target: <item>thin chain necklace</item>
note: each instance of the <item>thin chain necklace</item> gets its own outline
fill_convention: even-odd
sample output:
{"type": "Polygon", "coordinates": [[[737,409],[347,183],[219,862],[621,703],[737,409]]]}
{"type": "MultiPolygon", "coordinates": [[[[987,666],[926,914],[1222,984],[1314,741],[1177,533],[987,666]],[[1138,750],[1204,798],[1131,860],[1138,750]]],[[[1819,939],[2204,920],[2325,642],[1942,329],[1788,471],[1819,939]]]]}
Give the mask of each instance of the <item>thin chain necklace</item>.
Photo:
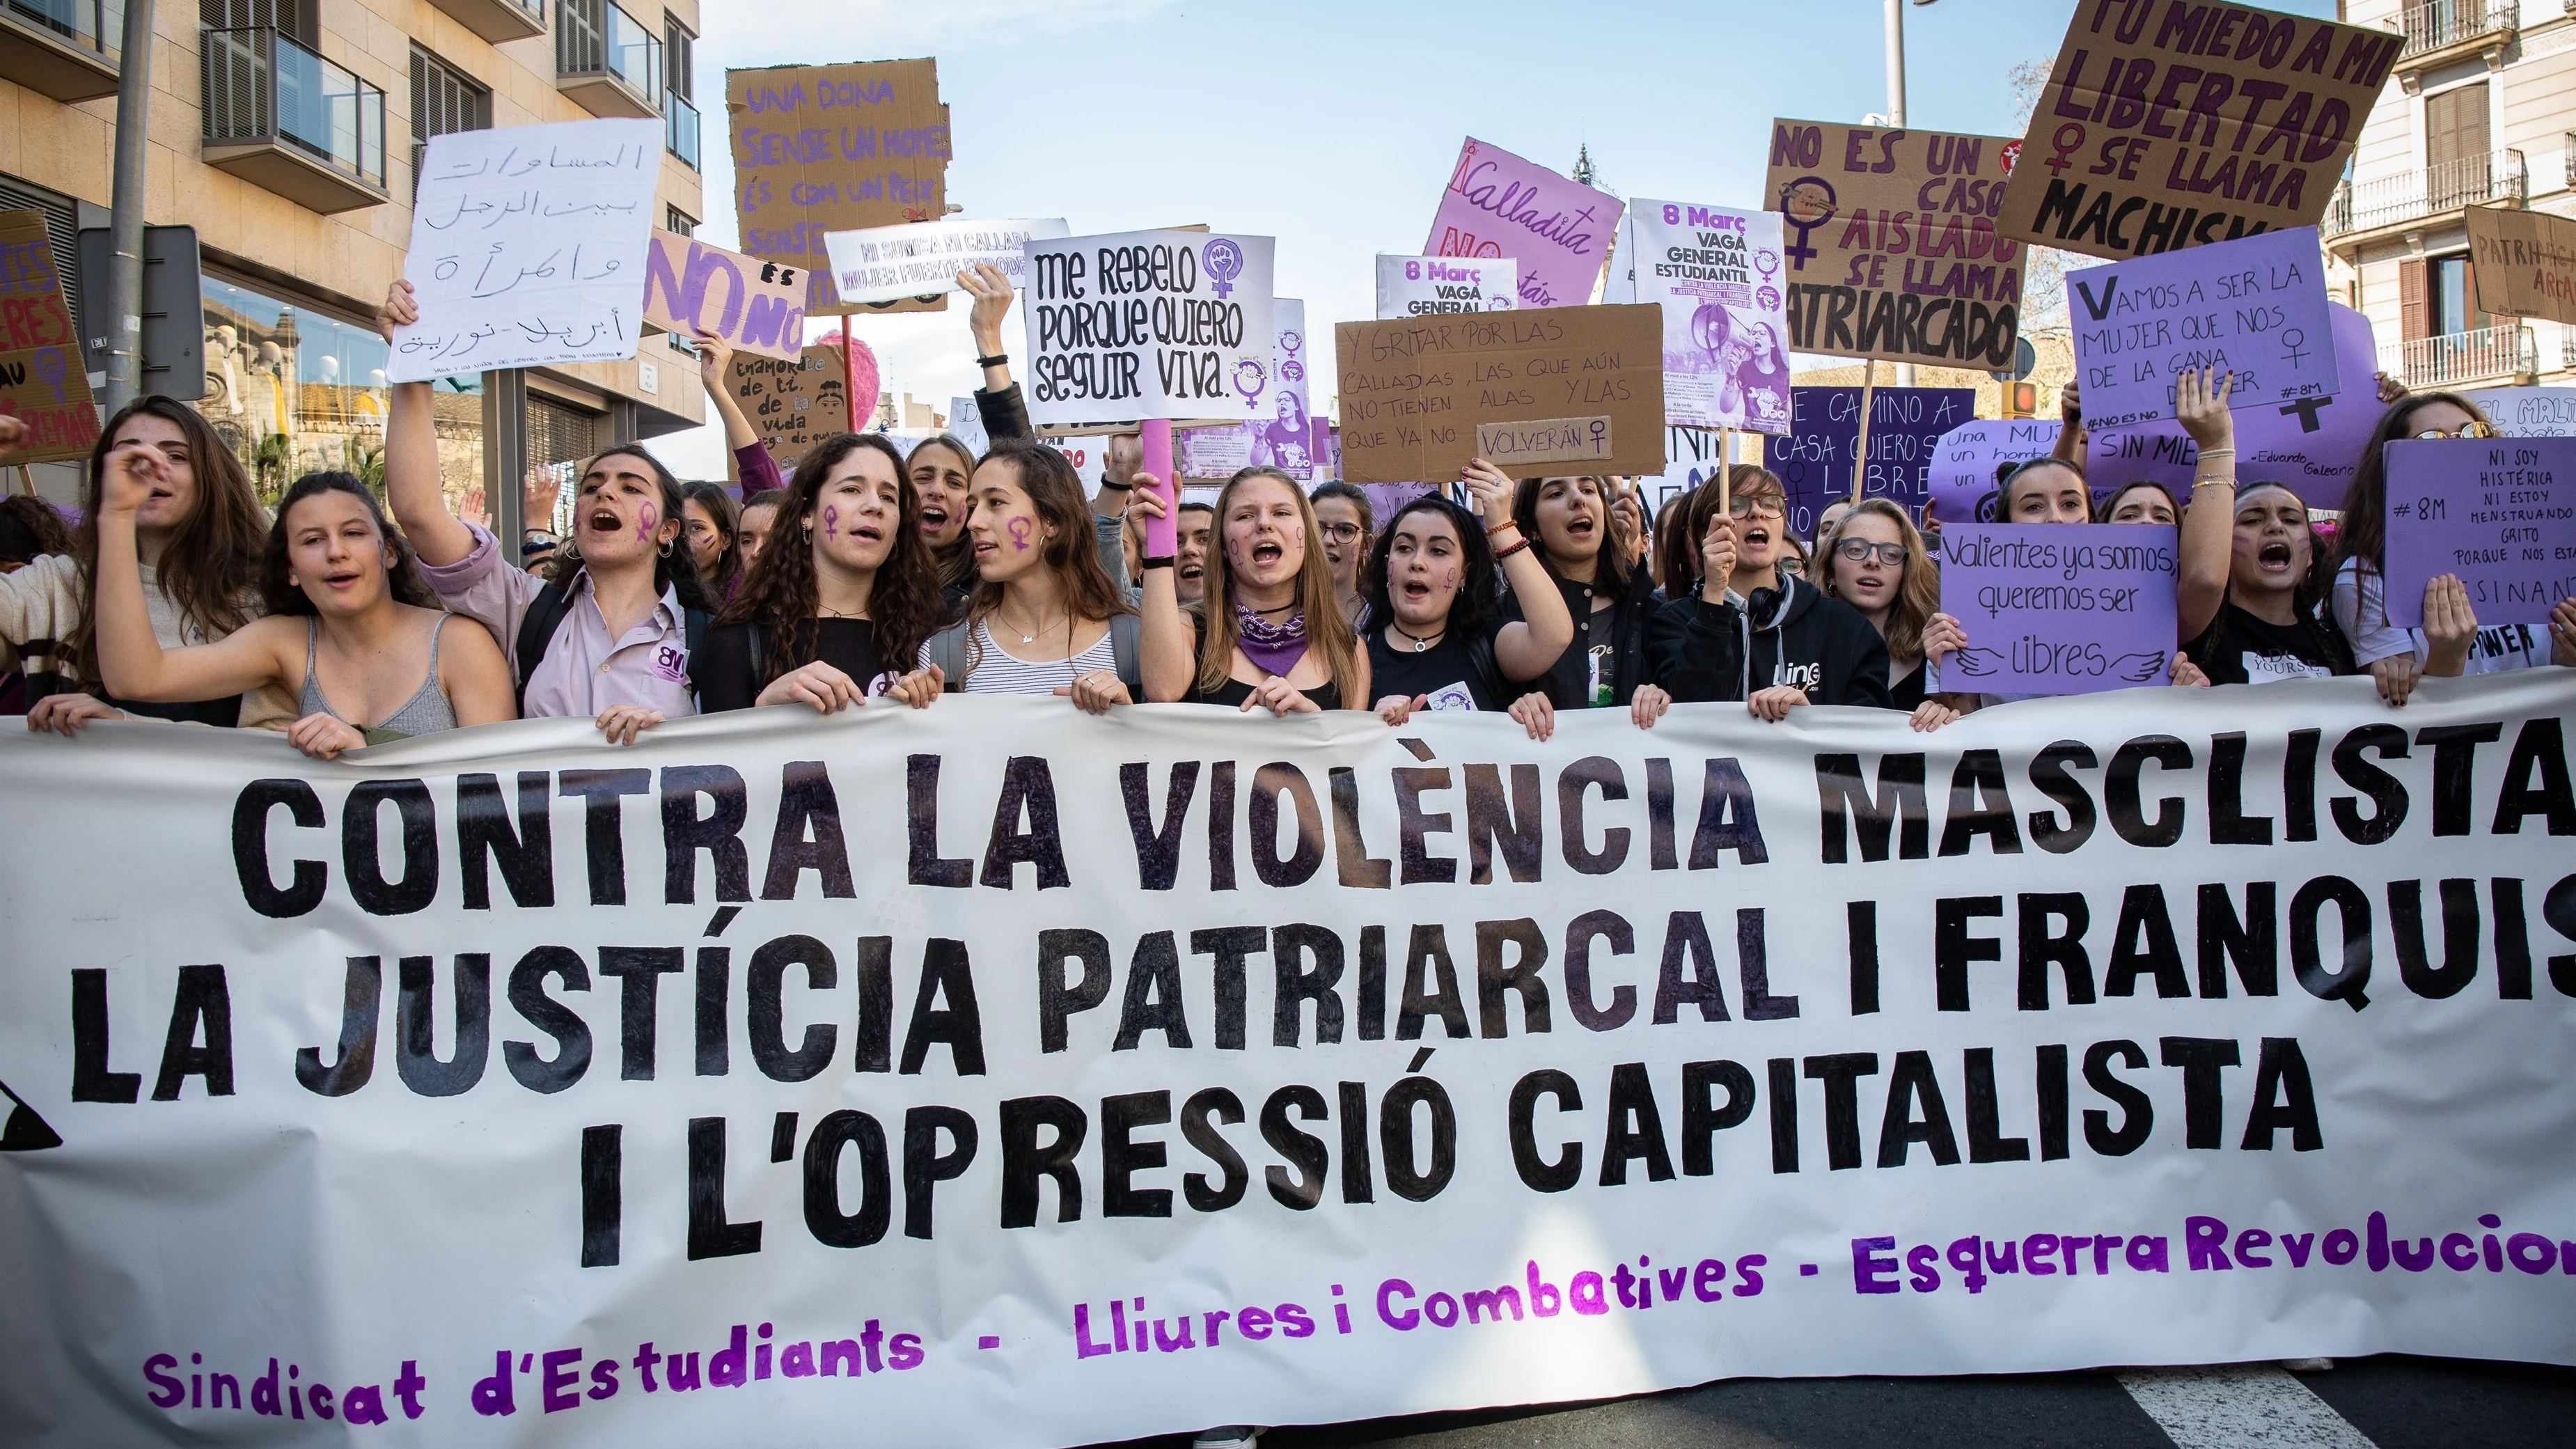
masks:
{"type": "Polygon", "coordinates": [[[995,607],[994,617],[1001,620],[1011,630],[1020,634],[1023,644],[1034,644],[1039,636],[1050,626],[1042,614],[1035,632],[1022,631],[1019,625],[1008,618],[999,607],[995,607]]]}
{"type": "Polygon", "coordinates": [[[1413,643],[1412,652],[1418,654],[1426,651],[1437,640],[1445,636],[1445,626],[1428,636],[1415,636],[1403,628],[1401,624],[1390,620],[1387,626],[1413,643]]]}

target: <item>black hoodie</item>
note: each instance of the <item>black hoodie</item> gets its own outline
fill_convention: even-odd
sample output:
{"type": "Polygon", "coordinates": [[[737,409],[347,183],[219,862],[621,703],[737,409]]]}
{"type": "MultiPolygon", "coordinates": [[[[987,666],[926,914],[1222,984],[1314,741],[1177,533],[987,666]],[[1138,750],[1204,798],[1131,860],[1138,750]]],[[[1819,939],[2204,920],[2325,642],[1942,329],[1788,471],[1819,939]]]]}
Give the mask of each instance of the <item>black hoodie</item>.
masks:
{"type": "Polygon", "coordinates": [[[1666,603],[1647,624],[1647,654],[1652,676],[1677,702],[1742,701],[1754,691],[1777,684],[1804,686],[1811,704],[1891,707],[1889,659],[1882,636],[1856,609],[1789,575],[1780,575],[1781,591],[1756,589],[1751,620],[1745,602],[1730,592],[1724,602],[1711,604],[1689,596],[1666,603]]]}

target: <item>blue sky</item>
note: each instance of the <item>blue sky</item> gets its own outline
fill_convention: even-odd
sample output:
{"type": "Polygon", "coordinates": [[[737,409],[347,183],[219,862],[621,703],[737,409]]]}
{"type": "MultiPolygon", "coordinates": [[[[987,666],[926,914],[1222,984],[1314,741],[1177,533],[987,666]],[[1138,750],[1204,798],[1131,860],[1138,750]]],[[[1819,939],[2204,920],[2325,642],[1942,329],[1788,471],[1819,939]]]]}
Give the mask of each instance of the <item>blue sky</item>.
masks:
{"type": "MultiPolygon", "coordinates": [[[[1077,235],[1197,222],[1277,238],[1277,294],[1305,298],[1310,331],[1373,314],[1372,254],[1418,252],[1462,138],[1471,135],[1565,171],[1587,143],[1603,184],[1622,195],[1743,205],[1757,202],[1771,117],[1853,120],[1886,107],[1882,0],[1523,3],[1214,3],[1210,0],[914,0],[705,0],[697,83],[706,129],[707,238],[735,238],[722,102],[725,67],[936,55],[954,132],[948,196],[972,217],[1064,216],[1077,235]]],[[[2074,8],[2065,0],[1942,0],[1906,7],[1908,120],[1923,127],[2016,134],[2009,70],[2054,56],[2074,8]]],[[[962,303],[943,314],[862,319],[857,329],[882,360],[886,388],[939,406],[975,385],[962,303]]],[[[710,429],[656,443],[684,476],[721,476],[723,459],[710,429]]],[[[2276,9],[2330,17],[2331,2],[2272,0],[2276,9]]],[[[1022,353],[1016,315],[1004,335],[1022,353]]]]}

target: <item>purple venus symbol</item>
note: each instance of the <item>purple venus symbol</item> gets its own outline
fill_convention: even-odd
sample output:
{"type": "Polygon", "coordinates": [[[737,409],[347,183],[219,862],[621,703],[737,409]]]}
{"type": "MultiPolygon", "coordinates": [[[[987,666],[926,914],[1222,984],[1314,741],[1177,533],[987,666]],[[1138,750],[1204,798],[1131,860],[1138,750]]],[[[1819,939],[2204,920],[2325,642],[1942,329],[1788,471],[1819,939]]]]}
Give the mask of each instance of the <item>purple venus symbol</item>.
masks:
{"type": "Polygon", "coordinates": [[[1230,296],[1233,281],[1244,269],[1244,257],[1240,248],[1231,238],[1219,237],[1208,243],[1203,250],[1204,268],[1215,281],[1214,291],[1220,298],[1230,296]]]}

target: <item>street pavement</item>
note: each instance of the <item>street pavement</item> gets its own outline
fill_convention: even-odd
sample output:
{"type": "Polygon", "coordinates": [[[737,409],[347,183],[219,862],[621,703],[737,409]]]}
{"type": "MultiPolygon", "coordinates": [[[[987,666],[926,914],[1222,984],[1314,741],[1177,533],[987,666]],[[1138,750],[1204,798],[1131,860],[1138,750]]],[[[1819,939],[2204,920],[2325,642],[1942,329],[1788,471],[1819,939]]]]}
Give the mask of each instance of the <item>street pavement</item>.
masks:
{"type": "MultiPolygon", "coordinates": [[[[2576,1444],[2576,1369],[2390,1355],[2341,1361],[2330,1371],[2292,1374],[2275,1365],[1935,1378],[1744,1379],[1608,1402],[1432,1414],[1335,1425],[1283,1426],[1262,1437],[1262,1449],[1326,1449],[1362,1445],[1399,1449],[1907,1449],[1911,1446],[1976,1446],[1980,1449],[2563,1449],[2576,1444]]],[[[1136,1440],[1118,1449],[1187,1449],[1189,1435],[1136,1440]]]]}

